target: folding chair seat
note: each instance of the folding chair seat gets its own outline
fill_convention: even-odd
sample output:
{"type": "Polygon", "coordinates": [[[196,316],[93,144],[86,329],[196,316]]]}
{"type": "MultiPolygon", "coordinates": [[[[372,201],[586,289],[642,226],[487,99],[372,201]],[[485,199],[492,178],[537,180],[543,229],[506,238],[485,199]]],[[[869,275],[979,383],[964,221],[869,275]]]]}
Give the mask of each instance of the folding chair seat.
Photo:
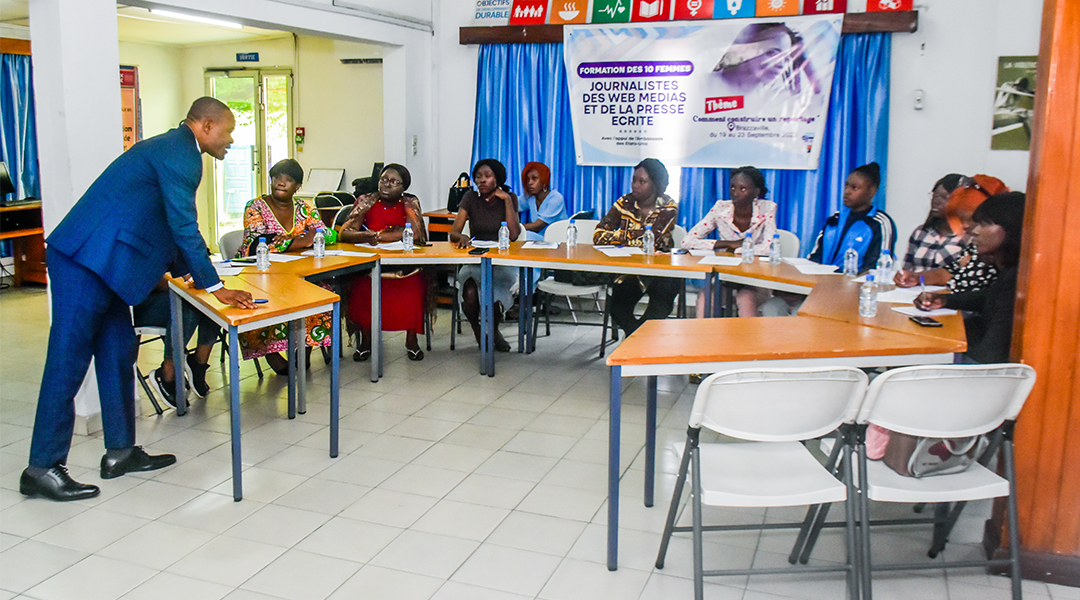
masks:
{"type": "Polygon", "coordinates": [[[1008,566],[1011,572],[1012,598],[1021,599],[1019,544],[1012,435],[1015,421],[1035,382],[1035,370],[1023,364],[996,365],[956,365],[912,367],[893,370],[878,376],[870,386],[857,419],[859,427],[858,440],[859,484],[861,491],[861,571],[863,598],[872,599],[872,571],[983,566],[1008,566]],[[871,563],[869,502],[953,503],[948,521],[936,525],[934,547],[942,546],[967,500],[1005,497],[1009,537],[1009,558],[983,561],[929,562],[877,565],[871,563]],[[992,442],[980,460],[962,472],[917,478],[901,476],[880,461],[866,460],[865,431],[867,424],[874,424],[894,432],[930,438],[962,438],[990,433],[992,442]],[[987,468],[998,448],[1004,477],[987,468]]]}
{"type": "Polygon", "coordinates": [[[702,600],[704,576],[794,573],[836,571],[845,572],[850,599],[857,598],[855,527],[855,491],[851,470],[853,425],[868,383],[866,374],[855,368],[807,368],[784,370],[769,369],[726,371],[709,376],[699,385],[689,422],[686,442],[656,565],[661,570],[673,532],[693,532],[695,599],[702,600]],[[779,568],[704,570],[703,533],[709,531],[798,528],[800,524],[773,524],[703,525],[702,506],[769,507],[807,505],[845,501],[847,532],[847,559],[846,564],[779,568]],[[832,475],[836,453],[824,467],[801,442],[835,432],[842,437],[842,481],[832,475]],[[686,478],[691,481],[692,526],[675,526],[686,478]],[[745,443],[700,443],[701,428],[746,441],[745,443]]]}

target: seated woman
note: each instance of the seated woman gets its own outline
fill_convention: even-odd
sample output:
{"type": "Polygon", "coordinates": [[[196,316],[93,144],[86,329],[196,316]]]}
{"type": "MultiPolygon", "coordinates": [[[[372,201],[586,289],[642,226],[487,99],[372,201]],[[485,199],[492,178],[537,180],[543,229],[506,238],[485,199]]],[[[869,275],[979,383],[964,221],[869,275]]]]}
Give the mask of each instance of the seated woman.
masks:
{"type": "MultiPolygon", "coordinates": [[[[407,168],[399,164],[393,163],[385,166],[380,174],[377,191],[359,196],[355,202],[347,219],[339,230],[339,240],[346,243],[368,243],[373,244],[401,241],[406,222],[412,225],[415,245],[425,243],[427,238],[420,203],[416,196],[404,193],[411,185],[411,176],[407,168]]],[[[417,268],[388,269],[383,270],[382,287],[382,329],[386,331],[406,331],[406,346],[408,359],[418,361],[425,357],[419,346],[417,336],[425,327],[424,317],[428,294],[427,278],[422,270],[417,268]]],[[[369,274],[356,279],[349,291],[349,318],[361,331],[361,342],[353,357],[357,361],[367,360],[371,353],[371,280],[369,274]]]]}
{"type": "MultiPolygon", "coordinates": [[[[646,158],[634,167],[632,183],[632,191],[618,199],[596,227],[593,239],[594,245],[615,245],[641,247],[646,227],[652,226],[656,251],[669,251],[673,245],[672,233],[678,214],[678,207],[674,200],[665,194],[669,179],[667,170],[658,159],[646,158]]],[[[680,287],[680,281],[674,278],[625,275],[617,278],[612,287],[610,312],[613,322],[630,335],[646,320],[666,318],[671,312],[680,287]],[[641,319],[634,317],[634,308],[642,296],[648,293],[649,303],[641,319]]]]}
{"type": "Polygon", "coordinates": [[[989,286],[998,275],[998,269],[992,263],[981,260],[967,233],[973,226],[972,214],[988,197],[1010,191],[1002,181],[982,174],[968,178],[962,178],[956,189],[951,193],[945,209],[946,218],[955,235],[963,236],[963,247],[958,257],[939,268],[931,269],[917,274],[906,270],[898,273],[894,283],[901,287],[912,287],[916,285],[944,285],[951,291],[976,291],[989,286]]]}
{"type": "MultiPolygon", "coordinates": [[[[718,200],[702,220],[689,231],[681,243],[682,248],[689,249],[732,251],[739,249],[746,234],[750,233],[756,254],[767,254],[776,230],[775,216],[777,204],[764,198],[768,191],[763,174],[752,165],[731,170],[729,192],[731,200],[718,200]],[[714,230],[717,234],[717,241],[707,238],[714,230]]],[[[758,316],[758,305],[769,297],[769,291],[761,288],[742,287],[735,293],[739,316],[744,317],[758,316]]],[[[703,295],[699,293],[697,307],[698,318],[704,318],[703,295]]]]}
{"type": "MultiPolygon", "coordinates": [[[[311,246],[317,229],[323,227],[326,244],[336,243],[336,232],[325,227],[317,211],[302,200],[293,198],[303,181],[303,170],[299,163],[291,158],[276,163],[270,170],[271,193],[251,200],[245,207],[244,222],[244,238],[236,257],[254,255],[260,238],[265,238],[271,253],[300,250],[311,246]]],[[[286,322],[278,325],[239,334],[239,341],[244,359],[263,357],[278,375],[287,375],[288,361],[279,353],[288,349],[288,328],[286,322]]],[[[331,312],[306,317],[306,344],[309,349],[314,346],[330,346],[331,312]]]]}
{"type": "MultiPolygon", "coordinates": [[[[855,249],[859,257],[858,272],[865,272],[875,268],[881,251],[893,252],[895,224],[889,215],[873,206],[873,200],[880,184],[880,166],[875,162],[857,167],[849,174],[845,182],[842,208],[827,219],[808,257],[811,261],[843,268],[845,254],[849,248],[855,249]]],[[[805,296],[788,293],[776,293],[761,306],[762,316],[788,316],[796,314],[805,296]]]]}
{"type": "Polygon", "coordinates": [[[546,227],[554,222],[569,219],[565,200],[560,192],[549,189],[551,176],[551,170],[541,162],[528,162],[521,173],[525,195],[519,201],[519,211],[522,216],[521,226],[526,230],[526,240],[543,240],[546,227]]]}
{"type": "Polygon", "coordinates": [[[873,200],[881,181],[880,166],[875,162],[855,168],[846,179],[843,195],[843,207],[827,219],[808,258],[812,261],[823,264],[834,265],[842,269],[844,265],[844,255],[849,248],[854,248],[859,254],[859,272],[865,272],[875,267],[881,251],[886,250],[893,252],[895,224],[890,216],[873,206],[873,200]]]}
{"type": "Polygon", "coordinates": [[[931,310],[944,307],[970,312],[965,318],[968,347],[965,357],[969,362],[984,363],[1009,362],[1018,267],[1020,255],[1025,203],[1025,195],[1019,192],[1008,192],[990,197],[974,211],[970,237],[981,259],[997,267],[1000,275],[987,287],[979,290],[947,294],[926,292],[919,295],[914,302],[917,308],[931,310]]]}
{"type": "MultiPolygon", "coordinates": [[[[169,406],[176,408],[175,389],[176,370],[172,355],[170,302],[166,280],[163,278],[144,301],[132,309],[134,327],[159,327],[165,329],[163,360],[160,367],[152,371],[149,378],[155,389],[169,406]]],[[[186,356],[183,368],[189,386],[199,398],[205,398],[210,390],[206,380],[209,358],[214,344],[217,340],[220,328],[214,321],[184,301],[182,305],[182,339],[185,345],[198,328],[197,346],[195,351],[186,356]]]]}
{"type": "MultiPolygon", "coordinates": [[[[472,176],[478,189],[466,192],[462,199],[449,238],[459,248],[468,248],[472,240],[497,241],[501,222],[506,221],[512,241],[518,238],[521,230],[517,212],[518,198],[505,184],[507,175],[505,167],[496,159],[482,159],[473,167],[472,176]],[[471,237],[462,233],[465,223],[469,224],[471,237]]],[[[509,352],[510,347],[499,331],[503,310],[512,304],[511,288],[517,280],[517,269],[513,267],[493,267],[493,289],[495,302],[493,339],[495,349],[501,352],[509,352]]],[[[479,265],[464,265],[458,272],[457,281],[462,309],[472,327],[478,345],[480,341],[480,326],[479,321],[480,305],[479,292],[480,270],[479,265]]]]}
{"type": "Polygon", "coordinates": [[[960,255],[963,245],[962,235],[955,234],[946,218],[945,211],[950,195],[958,186],[963,176],[954,173],[941,178],[934,184],[930,196],[930,210],[924,223],[916,227],[909,239],[907,251],[902,266],[902,272],[897,274],[897,280],[904,279],[903,272],[914,274],[941,267],[956,260],[960,255]]]}

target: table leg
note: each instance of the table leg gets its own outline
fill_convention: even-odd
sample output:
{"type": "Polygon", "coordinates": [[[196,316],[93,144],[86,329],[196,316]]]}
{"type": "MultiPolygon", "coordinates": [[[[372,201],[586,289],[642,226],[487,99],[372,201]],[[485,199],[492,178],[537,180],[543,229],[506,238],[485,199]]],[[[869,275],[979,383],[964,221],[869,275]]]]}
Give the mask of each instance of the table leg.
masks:
{"type": "Polygon", "coordinates": [[[524,311],[525,301],[526,273],[527,269],[523,267],[519,267],[519,305],[518,328],[518,353],[525,353],[527,341],[526,326],[524,311]]]}
{"type": "Polygon", "coordinates": [[[717,277],[715,281],[713,293],[713,311],[712,313],[714,317],[721,317],[724,315],[723,310],[723,297],[724,289],[723,282],[717,277]]]}
{"type": "Polygon", "coordinates": [[[306,396],[308,355],[306,343],[306,319],[298,319],[296,327],[296,340],[295,344],[297,360],[297,369],[296,373],[297,381],[297,404],[296,409],[299,414],[306,414],[306,396]]]}
{"type": "Polygon", "coordinates": [[[381,269],[380,262],[376,261],[373,265],[371,272],[371,347],[371,382],[377,382],[382,374],[382,347],[381,292],[381,269]]]}
{"type": "Polygon", "coordinates": [[[330,392],[330,444],[329,453],[331,458],[336,458],[339,453],[339,396],[340,376],[339,372],[341,347],[340,300],[334,303],[332,323],[332,349],[330,392]]]}
{"type": "Polygon", "coordinates": [[[177,293],[170,290],[171,339],[167,343],[172,343],[172,354],[174,358],[174,379],[175,383],[174,396],[176,400],[176,412],[179,417],[187,413],[187,400],[184,386],[183,367],[186,361],[184,350],[185,341],[182,335],[182,301],[177,293]]]}
{"type": "Polygon", "coordinates": [[[530,354],[535,351],[535,337],[533,334],[532,322],[534,317],[534,280],[535,272],[532,268],[526,269],[525,284],[525,298],[522,304],[519,313],[519,319],[524,320],[525,325],[526,353],[530,354]]]}
{"type": "Polygon", "coordinates": [[[713,311],[713,302],[712,300],[714,292],[714,283],[715,273],[709,273],[706,278],[705,285],[702,292],[704,295],[705,317],[710,318],[714,316],[713,311]]]}
{"type": "Polygon", "coordinates": [[[493,280],[493,268],[491,259],[487,257],[481,257],[481,333],[482,345],[481,354],[483,365],[482,373],[494,378],[495,371],[494,366],[494,315],[493,280]]]}
{"type": "Polygon", "coordinates": [[[288,348],[287,352],[288,366],[288,419],[295,419],[297,404],[297,338],[298,321],[290,321],[286,324],[287,328],[288,348]]]}
{"type": "Polygon", "coordinates": [[[621,367],[615,365],[611,368],[610,389],[609,428],[608,517],[607,566],[609,571],[617,571],[618,535],[619,491],[619,482],[621,463],[620,459],[621,399],[621,367]]]}
{"type": "Polygon", "coordinates": [[[656,438],[657,402],[657,376],[647,376],[647,383],[646,434],[645,449],[644,500],[645,507],[652,507],[654,503],[656,438]]]}
{"type": "Polygon", "coordinates": [[[229,379],[230,387],[230,415],[233,493],[234,501],[242,501],[241,444],[240,386],[239,373],[240,351],[238,341],[238,328],[230,325],[228,335],[230,365],[229,363],[230,375],[229,379]]]}

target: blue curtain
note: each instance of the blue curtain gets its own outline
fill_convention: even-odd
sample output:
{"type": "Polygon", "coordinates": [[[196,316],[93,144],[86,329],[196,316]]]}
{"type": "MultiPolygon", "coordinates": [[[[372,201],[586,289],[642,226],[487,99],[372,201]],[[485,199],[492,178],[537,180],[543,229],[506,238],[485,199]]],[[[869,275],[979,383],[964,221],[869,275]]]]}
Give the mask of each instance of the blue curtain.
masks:
{"type": "MultiPolygon", "coordinates": [[[[848,173],[857,166],[875,161],[881,166],[882,182],[873,204],[880,209],[886,209],[886,196],[891,34],[843,34],[832,86],[829,109],[818,168],[814,171],[798,170],[763,170],[769,190],[767,197],[777,203],[777,226],[798,234],[802,244],[802,254],[807,255],[824,221],[841,206],[844,183],[848,173]]],[[[679,223],[688,229],[700,220],[716,200],[728,198],[730,169],[684,168],[682,172],[679,223]]]]}
{"type": "Polygon", "coordinates": [[[31,60],[31,56],[8,54],[1,54],[0,59],[0,128],[0,154],[8,169],[16,190],[15,198],[40,197],[40,191],[31,60]]]}
{"type": "MultiPolygon", "coordinates": [[[[630,191],[631,167],[584,167],[576,165],[562,44],[481,45],[479,57],[472,163],[483,158],[496,158],[508,167],[508,183],[517,194],[521,192],[521,168],[531,160],[543,162],[552,169],[552,188],[561,191],[569,204],[569,211],[594,210],[597,218],[605,214],[616,198],[630,191]]],[[[884,209],[888,130],[890,33],[843,35],[832,87],[829,113],[817,171],[765,170],[770,198],[778,202],[778,227],[796,232],[807,252],[824,220],[840,206],[844,181],[851,168],[876,160],[882,167],[883,181],[874,204],[884,209]]],[[[689,228],[699,221],[717,199],[727,198],[729,169],[683,168],[681,179],[679,224],[689,228]]]]}
{"type": "Polygon", "coordinates": [[[481,45],[478,69],[476,111],[471,165],[484,158],[497,158],[508,168],[508,185],[518,194],[522,194],[521,170],[528,161],[539,161],[552,169],[551,189],[560,191],[567,200],[569,214],[592,209],[597,219],[606,213],[616,198],[630,191],[632,169],[628,167],[585,167],[576,165],[576,160],[562,44],[481,45]]]}

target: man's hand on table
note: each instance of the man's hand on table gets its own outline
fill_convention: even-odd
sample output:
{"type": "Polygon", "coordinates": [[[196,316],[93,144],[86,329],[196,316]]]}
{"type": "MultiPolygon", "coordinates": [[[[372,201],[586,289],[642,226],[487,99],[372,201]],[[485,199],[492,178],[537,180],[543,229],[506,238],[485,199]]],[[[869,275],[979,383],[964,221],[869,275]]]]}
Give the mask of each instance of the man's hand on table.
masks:
{"type": "Polygon", "coordinates": [[[249,292],[241,290],[231,290],[224,287],[212,292],[216,299],[224,304],[235,306],[241,308],[252,309],[257,308],[252,296],[249,292]]]}

